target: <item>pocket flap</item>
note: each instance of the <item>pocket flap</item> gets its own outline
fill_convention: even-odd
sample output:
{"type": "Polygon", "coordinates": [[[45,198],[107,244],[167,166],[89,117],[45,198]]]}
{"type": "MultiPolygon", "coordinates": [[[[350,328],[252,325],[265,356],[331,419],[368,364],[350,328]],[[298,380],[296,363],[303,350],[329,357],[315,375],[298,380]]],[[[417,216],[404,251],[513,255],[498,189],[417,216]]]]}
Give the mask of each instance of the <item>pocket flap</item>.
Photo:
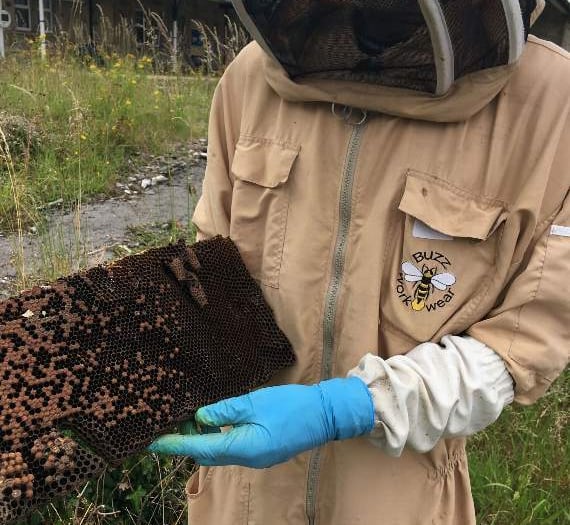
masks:
{"type": "Polygon", "coordinates": [[[293,165],[298,155],[300,148],[292,145],[286,145],[282,143],[265,139],[242,138],[237,143],[231,170],[235,177],[243,181],[250,182],[268,188],[274,188],[287,181],[293,165]]]}
{"type": "Polygon", "coordinates": [[[436,231],[449,236],[485,240],[491,235],[507,217],[507,206],[502,202],[473,194],[452,185],[448,182],[426,174],[410,170],[407,174],[405,189],[399,205],[399,210],[418,219],[436,231]]]}

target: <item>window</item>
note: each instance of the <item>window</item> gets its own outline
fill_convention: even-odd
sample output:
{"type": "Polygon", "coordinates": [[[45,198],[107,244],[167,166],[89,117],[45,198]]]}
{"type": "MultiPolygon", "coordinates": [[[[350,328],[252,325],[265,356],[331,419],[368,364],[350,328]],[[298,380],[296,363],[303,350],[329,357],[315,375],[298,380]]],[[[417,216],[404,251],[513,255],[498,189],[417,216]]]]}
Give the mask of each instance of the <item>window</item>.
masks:
{"type": "Polygon", "coordinates": [[[30,0],[16,0],[14,5],[15,11],[15,17],[16,29],[19,30],[29,31],[32,29],[31,24],[30,4],[30,0]]]}

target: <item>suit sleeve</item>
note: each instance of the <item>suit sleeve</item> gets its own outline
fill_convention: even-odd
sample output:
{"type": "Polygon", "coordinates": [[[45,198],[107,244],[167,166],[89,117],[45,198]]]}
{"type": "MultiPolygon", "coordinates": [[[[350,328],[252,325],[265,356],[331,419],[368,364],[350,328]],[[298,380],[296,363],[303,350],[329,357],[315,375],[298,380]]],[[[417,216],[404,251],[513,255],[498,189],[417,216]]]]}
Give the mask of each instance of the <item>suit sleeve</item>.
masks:
{"type": "Polygon", "coordinates": [[[228,95],[228,78],[224,76],[217,87],[213,99],[210,115],[208,134],[208,157],[201,195],[193,215],[193,221],[197,229],[197,240],[203,240],[218,235],[229,236],[230,231],[231,205],[233,186],[233,182],[230,169],[239,130],[239,125],[235,125],[232,121],[232,114],[236,114],[236,109],[231,107],[231,101],[228,95]]]}
{"type": "Polygon", "coordinates": [[[515,382],[515,401],[524,404],[531,404],[541,396],[567,365],[570,335],[570,200],[567,194],[565,202],[555,216],[544,222],[539,229],[538,237],[522,269],[512,281],[500,305],[493,310],[487,318],[475,324],[468,330],[468,334],[490,347],[502,357],[515,382]]]}
{"type": "Polygon", "coordinates": [[[408,354],[394,356],[386,360],[371,354],[364,356],[357,367],[350,371],[348,375],[359,377],[368,387],[373,400],[375,413],[375,425],[370,437],[371,441],[390,455],[396,457],[400,456],[405,446],[422,453],[431,450],[441,438],[461,437],[470,435],[485,428],[497,419],[505,406],[513,400],[513,383],[504,363],[497,353],[472,337],[453,336],[443,336],[441,343],[424,343],[411,350],[408,354]]]}

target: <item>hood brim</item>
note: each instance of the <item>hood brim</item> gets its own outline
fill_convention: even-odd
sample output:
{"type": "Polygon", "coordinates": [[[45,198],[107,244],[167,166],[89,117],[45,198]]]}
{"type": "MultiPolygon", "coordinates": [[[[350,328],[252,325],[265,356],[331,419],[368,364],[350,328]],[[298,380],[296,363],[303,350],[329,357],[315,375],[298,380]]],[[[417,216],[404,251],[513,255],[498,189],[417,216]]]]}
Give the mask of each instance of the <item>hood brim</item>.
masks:
{"type": "Polygon", "coordinates": [[[267,82],[283,99],[292,102],[328,102],[382,113],[405,118],[438,122],[454,122],[467,120],[489,104],[505,86],[516,68],[516,64],[507,65],[480,71],[466,76],[455,82],[447,93],[441,96],[436,96],[416,91],[347,81],[320,79],[301,79],[293,81],[278,62],[259,48],[261,54],[267,82]]]}

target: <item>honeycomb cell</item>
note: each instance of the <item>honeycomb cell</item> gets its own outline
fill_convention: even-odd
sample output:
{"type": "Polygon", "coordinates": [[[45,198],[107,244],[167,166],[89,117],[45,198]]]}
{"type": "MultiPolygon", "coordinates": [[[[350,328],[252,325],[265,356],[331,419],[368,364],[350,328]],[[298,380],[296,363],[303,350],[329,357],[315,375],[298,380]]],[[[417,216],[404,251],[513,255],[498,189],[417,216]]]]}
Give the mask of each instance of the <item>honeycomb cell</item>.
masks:
{"type": "Polygon", "coordinates": [[[32,510],[74,490],[103,471],[106,465],[117,465],[131,455],[144,450],[156,437],[192,416],[199,407],[227,397],[243,394],[267,382],[276,371],[295,362],[291,346],[276,324],[257,284],[249,275],[232,240],[218,237],[189,246],[182,241],[64,278],[46,287],[38,287],[0,303],[0,525],[24,518],[32,510]]]}

